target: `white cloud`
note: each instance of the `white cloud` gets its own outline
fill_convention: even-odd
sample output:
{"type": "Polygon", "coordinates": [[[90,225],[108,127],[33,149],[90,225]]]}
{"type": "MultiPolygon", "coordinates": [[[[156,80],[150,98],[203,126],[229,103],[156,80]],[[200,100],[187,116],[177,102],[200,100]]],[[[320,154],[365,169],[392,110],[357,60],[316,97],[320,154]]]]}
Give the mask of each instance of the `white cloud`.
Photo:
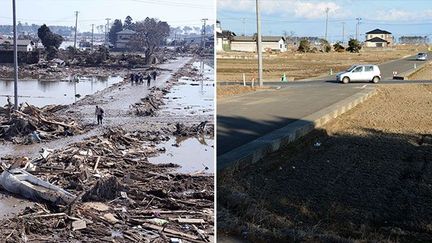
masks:
{"type": "Polygon", "coordinates": [[[397,21],[416,20],[420,20],[431,19],[432,17],[432,10],[418,11],[413,12],[409,11],[394,9],[384,11],[382,10],[377,11],[373,14],[369,16],[370,19],[386,21],[397,21]]]}
{"type": "Polygon", "coordinates": [[[333,2],[321,2],[317,3],[307,2],[301,2],[299,1],[295,3],[294,13],[297,17],[301,17],[309,19],[314,19],[323,18],[325,15],[325,11],[328,7],[330,13],[334,13],[341,9],[341,6],[340,6],[333,2]]]}
{"type": "Polygon", "coordinates": [[[377,11],[376,14],[373,15],[373,18],[377,20],[392,21],[399,20],[412,19],[413,15],[413,13],[403,10],[392,9],[390,10],[385,10],[387,11],[381,10],[377,11]]]}
{"type": "MultiPolygon", "coordinates": [[[[317,19],[325,17],[325,8],[330,8],[330,14],[342,9],[342,7],[334,2],[318,2],[320,3],[295,0],[286,0],[282,1],[274,0],[260,0],[261,8],[263,13],[274,13],[293,14],[297,17],[305,18],[310,19],[317,19]]],[[[218,10],[243,11],[255,11],[255,0],[217,0],[218,10]]]]}

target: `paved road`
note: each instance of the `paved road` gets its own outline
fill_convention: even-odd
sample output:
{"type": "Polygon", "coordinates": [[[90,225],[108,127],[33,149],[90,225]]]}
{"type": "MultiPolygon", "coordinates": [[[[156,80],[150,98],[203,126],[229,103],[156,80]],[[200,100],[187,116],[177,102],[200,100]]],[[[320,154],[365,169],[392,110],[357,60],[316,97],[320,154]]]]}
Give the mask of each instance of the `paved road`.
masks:
{"type": "MultiPolygon", "coordinates": [[[[415,56],[410,56],[408,57],[383,63],[378,65],[380,68],[382,75],[383,81],[388,82],[392,82],[393,76],[393,72],[397,72],[399,74],[406,72],[413,69],[415,64],[418,67],[425,63],[425,61],[417,61],[415,56]]],[[[315,81],[333,81],[336,79],[335,75],[329,75],[327,76],[313,77],[313,78],[297,81],[296,82],[306,81],[310,82],[315,81]]],[[[279,86],[292,85],[292,82],[287,82],[289,83],[277,81],[274,82],[270,81],[266,81],[264,85],[279,86]]],[[[218,81],[218,85],[233,85],[242,84],[242,82],[228,82],[218,81]]],[[[432,52],[429,52],[428,56],[432,56],[432,52]]],[[[247,83],[250,85],[250,82],[247,83]]]]}
{"type": "MultiPolygon", "coordinates": [[[[423,61],[418,61],[416,60],[416,56],[410,56],[408,57],[383,63],[378,65],[381,71],[382,79],[385,80],[391,80],[393,77],[393,72],[397,72],[399,74],[414,69],[415,65],[416,66],[418,67],[427,62],[423,61]]],[[[335,74],[330,76],[321,77],[317,78],[313,78],[313,80],[335,80],[335,74]]],[[[430,55],[431,53],[427,54],[430,55]]]]}
{"type": "MultiPolygon", "coordinates": [[[[219,156],[286,125],[338,102],[355,94],[364,88],[377,85],[369,83],[351,83],[346,85],[337,83],[333,80],[316,80],[318,81],[285,83],[282,88],[266,91],[262,91],[220,100],[218,101],[217,118],[217,154],[219,156]]],[[[378,85],[412,83],[432,83],[432,81],[416,81],[384,80],[378,85]]],[[[407,67],[405,62],[398,65],[407,67]]],[[[411,62],[409,58],[404,60],[411,62]]]]}

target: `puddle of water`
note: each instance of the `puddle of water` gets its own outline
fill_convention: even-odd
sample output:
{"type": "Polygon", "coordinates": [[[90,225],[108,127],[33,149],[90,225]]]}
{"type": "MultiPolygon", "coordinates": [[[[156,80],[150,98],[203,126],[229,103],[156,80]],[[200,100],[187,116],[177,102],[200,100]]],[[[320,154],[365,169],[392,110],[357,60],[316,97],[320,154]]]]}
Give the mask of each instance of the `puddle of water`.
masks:
{"type": "Polygon", "coordinates": [[[157,145],[157,148],[160,149],[164,148],[167,150],[165,152],[160,154],[156,157],[150,157],[149,162],[157,164],[166,163],[170,163],[177,164],[181,166],[180,168],[176,169],[177,172],[182,173],[190,173],[204,170],[207,173],[214,173],[214,146],[214,140],[209,138],[200,138],[172,138],[168,141],[164,143],[157,145]],[[208,170],[205,170],[207,166],[208,170]]]}
{"type": "Polygon", "coordinates": [[[13,217],[21,212],[27,207],[28,207],[34,204],[33,203],[29,201],[23,199],[19,199],[4,193],[0,191],[0,220],[9,218],[13,217]]]}
{"type": "MultiPolygon", "coordinates": [[[[19,81],[18,85],[19,99],[19,103],[26,102],[40,107],[51,104],[58,104],[65,105],[73,103],[79,99],[75,97],[75,94],[79,94],[81,99],[82,97],[93,94],[123,80],[121,77],[84,77],[79,78],[79,82],[57,81],[26,80],[19,81]]],[[[0,101],[3,97],[4,101],[0,103],[6,103],[6,96],[10,95],[13,101],[14,87],[14,82],[11,80],[0,80],[0,101]]]]}
{"type": "Polygon", "coordinates": [[[172,87],[171,92],[166,95],[166,104],[162,108],[162,113],[173,113],[177,115],[213,115],[214,109],[214,82],[213,78],[214,72],[213,68],[202,61],[193,63],[193,66],[199,70],[204,76],[198,80],[193,80],[187,77],[180,78],[178,83],[172,87]]]}

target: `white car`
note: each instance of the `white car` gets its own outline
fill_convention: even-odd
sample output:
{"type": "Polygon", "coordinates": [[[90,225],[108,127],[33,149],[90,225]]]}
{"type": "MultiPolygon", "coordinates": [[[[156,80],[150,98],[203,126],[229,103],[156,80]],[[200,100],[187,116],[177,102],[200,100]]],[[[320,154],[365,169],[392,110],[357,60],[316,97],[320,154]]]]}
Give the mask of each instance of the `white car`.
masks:
{"type": "Polygon", "coordinates": [[[376,65],[354,65],[345,71],[336,74],[336,80],[345,84],[350,82],[353,81],[369,81],[374,83],[378,83],[381,79],[381,72],[378,66],[376,65]]]}
{"type": "Polygon", "coordinates": [[[425,53],[418,53],[417,56],[416,60],[422,61],[426,61],[427,59],[427,54],[425,53]]]}

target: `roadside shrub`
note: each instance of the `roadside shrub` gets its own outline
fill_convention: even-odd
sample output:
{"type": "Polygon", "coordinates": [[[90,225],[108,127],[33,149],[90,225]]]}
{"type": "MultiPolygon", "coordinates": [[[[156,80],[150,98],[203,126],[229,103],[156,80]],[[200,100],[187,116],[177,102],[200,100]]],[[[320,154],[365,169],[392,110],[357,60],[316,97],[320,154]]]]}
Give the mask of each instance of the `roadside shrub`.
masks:
{"type": "Polygon", "coordinates": [[[359,52],[361,49],[362,48],[360,43],[359,41],[354,39],[350,39],[349,43],[348,44],[349,48],[348,46],[347,51],[351,52],[352,53],[359,53],[359,52]]]}
{"type": "Polygon", "coordinates": [[[299,44],[298,51],[301,52],[305,53],[310,51],[310,42],[306,39],[302,39],[304,40],[301,40],[299,44]]]}
{"type": "Polygon", "coordinates": [[[331,47],[328,41],[324,39],[321,39],[321,48],[323,52],[329,53],[331,51],[331,47]]]}
{"type": "Polygon", "coordinates": [[[343,47],[339,42],[335,44],[334,43],[333,47],[336,52],[343,52],[345,51],[345,47],[343,47]]]}

